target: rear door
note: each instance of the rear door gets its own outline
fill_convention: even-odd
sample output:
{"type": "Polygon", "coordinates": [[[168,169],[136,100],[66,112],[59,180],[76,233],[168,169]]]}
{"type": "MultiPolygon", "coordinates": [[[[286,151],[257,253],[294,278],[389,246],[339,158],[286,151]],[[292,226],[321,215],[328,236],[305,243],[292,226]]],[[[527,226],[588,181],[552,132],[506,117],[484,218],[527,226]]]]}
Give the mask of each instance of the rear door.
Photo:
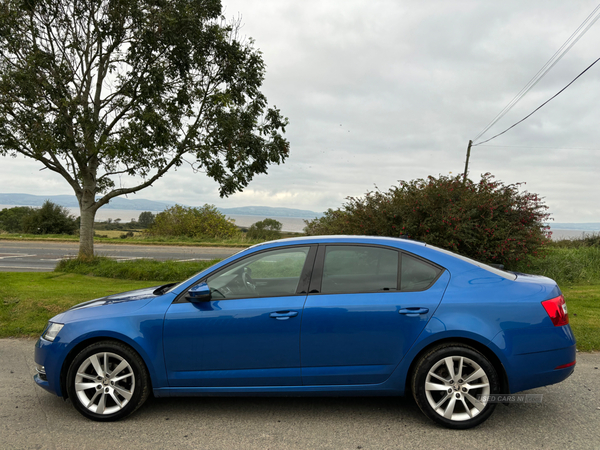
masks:
{"type": "Polygon", "coordinates": [[[328,245],[319,247],[309,293],[304,309],[301,334],[302,381],[304,385],[348,385],[381,383],[387,379],[421,332],[440,302],[449,279],[448,272],[432,263],[389,247],[359,245],[328,245]]]}

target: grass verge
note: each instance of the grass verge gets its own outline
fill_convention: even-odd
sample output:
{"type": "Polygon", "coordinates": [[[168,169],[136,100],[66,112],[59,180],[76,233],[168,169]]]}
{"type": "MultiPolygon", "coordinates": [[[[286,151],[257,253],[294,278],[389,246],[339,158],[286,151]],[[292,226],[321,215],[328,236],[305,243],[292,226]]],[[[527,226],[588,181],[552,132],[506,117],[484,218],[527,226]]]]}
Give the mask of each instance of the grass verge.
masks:
{"type": "Polygon", "coordinates": [[[61,260],[55,269],[55,272],[69,273],[99,277],[133,280],[140,281],[161,280],[164,282],[175,282],[183,280],[215,264],[220,260],[185,262],[165,261],[159,261],[148,259],[143,259],[118,262],[106,257],[96,257],[91,261],[82,261],[78,259],[69,259],[61,260]]]}
{"type": "Polygon", "coordinates": [[[561,286],[575,284],[596,283],[600,283],[600,247],[556,247],[554,246],[547,249],[546,257],[538,258],[531,258],[515,269],[521,272],[545,276],[553,279],[561,286]]]}
{"type": "Polygon", "coordinates": [[[561,289],[566,300],[568,309],[570,324],[577,340],[577,348],[581,351],[600,351],[600,285],[574,285],[562,288],[561,289]]]}
{"type": "Polygon", "coordinates": [[[0,338],[9,337],[38,336],[43,330],[47,321],[52,317],[76,304],[96,298],[117,293],[161,284],[161,281],[141,281],[119,280],[91,277],[76,274],[48,273],[36,273],[0,272],[0,338]]]}

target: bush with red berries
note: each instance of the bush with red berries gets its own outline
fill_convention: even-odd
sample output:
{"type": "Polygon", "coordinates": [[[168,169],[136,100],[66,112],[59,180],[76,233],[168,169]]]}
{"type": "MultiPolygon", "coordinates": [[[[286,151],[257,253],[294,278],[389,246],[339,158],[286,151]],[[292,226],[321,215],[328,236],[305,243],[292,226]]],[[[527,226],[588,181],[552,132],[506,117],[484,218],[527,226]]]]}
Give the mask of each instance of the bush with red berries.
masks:
{"type": "Polygon", "coordinates": [[[503,264],[508,268],[516,266],[528,256],[537,256],[548,242],[550,235],[549,227],[545,223],[549,218],[548,208],[537,194],[521,191],[521,184],[504,185],[489,174],[482,175],[480,182],[464,181],[462,176],[442,176],[403,182],[385,192],[380,191],[368,192],[361,198],[348,197],[346,203],[336,210],[329,209],[322,218],[306,221],[305,232],[310,235],[348,234],[353,235],[402,236],[447,249],[483,262],[503,264]]]}

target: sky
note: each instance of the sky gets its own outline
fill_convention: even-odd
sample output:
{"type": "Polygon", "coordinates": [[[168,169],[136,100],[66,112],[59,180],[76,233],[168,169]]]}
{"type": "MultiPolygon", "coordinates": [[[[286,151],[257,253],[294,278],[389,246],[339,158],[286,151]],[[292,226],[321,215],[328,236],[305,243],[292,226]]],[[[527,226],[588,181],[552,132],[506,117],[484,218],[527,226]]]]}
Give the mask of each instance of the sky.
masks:
{"type": "MultiPolygon", "coordinates": [[[[222,0],[226,18],[242,17],[242,35],[253,38],[268,67],[263,89],[271,106],[276,106],[289,121],[285,136],[290,142],[290,156],[283,165],[270,166],[268,174],[257,175],[243,192],[220,199],[216,182],[183,166],[132,197],[191,205],[214,204],[223,208],[256,205],[296,208],[317,211],[340,207],[348,196],[359,196],[377,188],[385,191],[402,180],[460,174],[464,169],[467,144],[509,103],[598,5],[598,0],[347,0],[222,0]]],[[[542,195],[555,222],[600,222],[600,83],[600,62],[563,93],[523,123],[485,145],[473,147],[468,175],[475,180],[488,171],[505,184],[524,182],[522,189],[542,195]]],[[[599,57],[600,25],[599,20],[540,82],[482,138],[488,138],[514,124],[556,93],[599,57]]],[[[72,194],[65,180],[24,157],[0,158],[0,191],[4,193],[72,194]]],[[[123,185],[132,185],[136,180],[120,179],[123,185]]]]}

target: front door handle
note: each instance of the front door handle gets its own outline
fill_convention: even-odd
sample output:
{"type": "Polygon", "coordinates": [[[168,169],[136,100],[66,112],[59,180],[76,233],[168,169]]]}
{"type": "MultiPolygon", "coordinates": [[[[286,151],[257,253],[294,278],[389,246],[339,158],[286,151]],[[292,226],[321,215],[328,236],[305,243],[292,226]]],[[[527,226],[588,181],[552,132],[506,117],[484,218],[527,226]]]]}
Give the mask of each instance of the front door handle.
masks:
{"type": "Polygon", "coordinates": [[[279,320],[287,320],[298,315],[298,311],[276,311],[278,312],[274,312],[270,313],[270,317],[279,320]]]}
{"type": "Polygon", "coordinates": [[[419,315],[428,313],[429,309],[427,308],[415,307],[411,307],[407,308],[403,308],[399,310],[399,314],[407,315],[409,317],[415,317],[419,315]]]}

